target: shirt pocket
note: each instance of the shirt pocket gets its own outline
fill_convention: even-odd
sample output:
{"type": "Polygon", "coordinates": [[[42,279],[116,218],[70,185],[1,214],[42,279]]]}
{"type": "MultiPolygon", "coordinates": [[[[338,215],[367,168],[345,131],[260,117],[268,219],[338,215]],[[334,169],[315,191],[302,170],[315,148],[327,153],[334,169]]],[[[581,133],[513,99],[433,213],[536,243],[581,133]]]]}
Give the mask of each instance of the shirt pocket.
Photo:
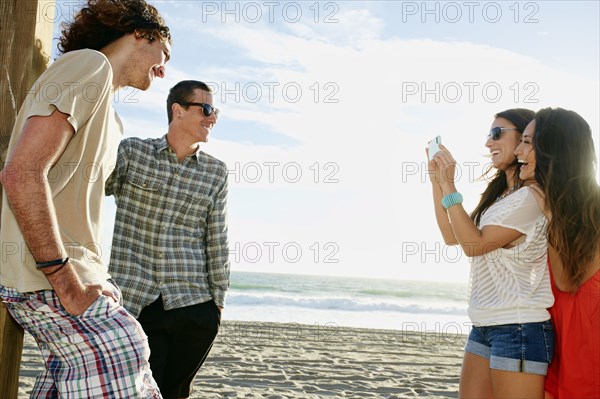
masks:
{"type": "Polygon", "coordinates": [[[197,238],[201,238],[205,235],[207,227],[207,220],[213,207],[213,202],[211,198],[205,195],[198,193],[195,193],[186,195],[185,209],[178,213],[176,224],[182,228],[191,236],[197,238]]]}
{"type": "Polygon", "coordinates": [[[146,167],[135,164],[131,164],[127,176],[128,183],[136,189],[139,190],[151,192],[156,192],[160,191],[163,185],[163,180],[159,176],[157,168],[152,166],[146,167]]]}

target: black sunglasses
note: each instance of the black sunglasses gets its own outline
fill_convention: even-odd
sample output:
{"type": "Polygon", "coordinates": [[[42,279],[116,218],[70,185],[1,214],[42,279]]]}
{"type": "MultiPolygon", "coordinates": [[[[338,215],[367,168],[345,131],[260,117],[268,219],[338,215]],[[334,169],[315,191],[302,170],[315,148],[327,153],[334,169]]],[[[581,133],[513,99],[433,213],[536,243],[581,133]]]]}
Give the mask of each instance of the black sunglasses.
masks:
{"type": "Polygon", "coordinates": [[[497,141],[500,139],[502,131],[507,130],[518,130],[517,128],[503,127],[493,127],[495,128],[491,128],[489,133],[488,134],[487,139],[492,138],[492,140],[497,141]]]}
{"type": "Polygon", "coordinates": [[[209,104],[204,103],[190,102],[180,102],[179,104],[183,106],[198,106],[202,108],[203,116],[207,117],[211,116],[214,112],[216,118],[218,118],[220,113],[220,110],[216,108],[209,104]]]}

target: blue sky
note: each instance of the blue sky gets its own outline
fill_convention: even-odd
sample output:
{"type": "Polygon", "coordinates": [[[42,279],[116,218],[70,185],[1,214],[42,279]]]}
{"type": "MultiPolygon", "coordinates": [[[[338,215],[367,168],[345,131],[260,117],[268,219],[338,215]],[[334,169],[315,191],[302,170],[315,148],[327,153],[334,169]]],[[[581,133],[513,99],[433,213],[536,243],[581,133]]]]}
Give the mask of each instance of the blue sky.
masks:
{"type": "MultiPolygon", "coordinates": [[[[182,79],[198,79],[213,85],[215,102],[224,112],[203,150],[225,161],[230,169],[230,234],[233,270],[385,277],[405,279],[467,281],[468,259],[456,248],[445,248],[435,225],[425,167],[424,147],[427,141],[438,133],[456,158],[463,173],[458,184],[468,210],[473,208],[484,185],[477,179],[486,166],[484,139],[495,113],[512,107],[541,108],[555,105],[577,111],[591,124],[598,145],[600,14],[598,1],[403,2],[399,1],[208,2],[175,0],[153,2],[171,27],[174,41],[166,78],[155,83],[148,93],[125,89],[115,103],[129,136],[158,137],[166,132],[165,101],[169,88],[182,79]]],[[[57,23],[68,16],[74,1],[59,2],[54,18],[57,23]]],[[[106,233],[109,244],[115,203],[107,203],[106,233]]]]}

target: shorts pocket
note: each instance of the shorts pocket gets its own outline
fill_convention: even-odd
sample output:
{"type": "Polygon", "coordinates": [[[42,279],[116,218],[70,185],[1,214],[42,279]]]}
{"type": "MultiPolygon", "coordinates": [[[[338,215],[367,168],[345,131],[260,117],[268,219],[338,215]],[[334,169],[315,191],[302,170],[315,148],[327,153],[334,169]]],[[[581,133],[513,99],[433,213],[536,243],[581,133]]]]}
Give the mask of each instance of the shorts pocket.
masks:
{"type": "Polygon", "coordinates": [[[82,319],[94,317],[100,317],[104,312],[105,314],[104,306],[109,299],[109,298],[103,295],[99,295],[95,300],[83,313],[75,317],[82,319]]]}

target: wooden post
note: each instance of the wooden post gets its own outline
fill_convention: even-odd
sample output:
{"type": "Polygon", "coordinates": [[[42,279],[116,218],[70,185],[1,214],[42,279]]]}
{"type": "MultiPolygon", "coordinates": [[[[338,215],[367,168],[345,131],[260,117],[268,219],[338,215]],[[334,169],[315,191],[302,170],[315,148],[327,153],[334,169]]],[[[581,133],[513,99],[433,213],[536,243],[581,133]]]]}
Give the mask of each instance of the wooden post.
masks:
{"type": "Polygon", "coordinates": [[[23,345],[23,329],[13,320],[8,312],[4,303],[0,299],[0,393],[0,397],[10,399],[16,399],[18,395],[19,377],[20,364],[23,345]]]}
{"type": "MultiPolygon", "coordinates": [[[[41,73],[47,68],[50,58],[55,10],[54,0],[0,0],[0,169],[4,164],[7,148],[15,119],[27,92],[41,73]]],[[[23,330],[12,318],[0,299],[0,399],[16,399],[18,395],[18,381],[23,343],[23,330]]]]}

